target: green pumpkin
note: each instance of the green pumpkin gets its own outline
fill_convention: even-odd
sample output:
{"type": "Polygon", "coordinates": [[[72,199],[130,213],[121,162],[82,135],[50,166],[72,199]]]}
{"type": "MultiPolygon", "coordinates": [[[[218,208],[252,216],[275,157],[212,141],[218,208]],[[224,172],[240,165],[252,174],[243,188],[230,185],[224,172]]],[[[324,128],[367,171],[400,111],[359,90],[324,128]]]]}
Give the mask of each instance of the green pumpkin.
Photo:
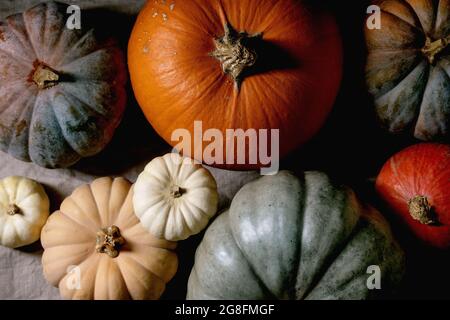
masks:
{"type": "Polygon", "coordinates": [[[435,1],[427,0],[389,0],[377,2],[381,9],[380,18],[381,28],[365,29],[368,53],[366,72],[367,87],[374,100],[377,115],[382,125],[389,131],[396,134],[410,134],[419,140],[432,141],[439,140],[450,141],[450,29],[450,1],[446,0],[435,1]]]}
{"type": "Polygon", "coordinates": [[[96,33],[82,22],[80,30],[66,28],[66,22],[70,15],[66,14],[67,6],[48,1],[19,14],[8,17],[4,22],[0,22],[0,150],[8,153],[14,157],[24,161],[31,161],[45,167],[68,167],[82,158],[97,154],[108,144],[123,115],[126,101],[126,69],[122,52],[111,39],[100,40],[96,33]]]}
{"type": "Polygon", "coordinates": [[[351,189],[334,185],[324,173],[308,172],[299,177],[287,171],[282,171],[276,175],[263,177],[246,185],[237,193],[229,209],[218,217],[209,228],[196,252],[195,263],[189,279],[187,299],[205,299],[362,299],[371,298],[391,291],[402,278],[404,267],[404,257],[403,252],[392,237],[389,225],[375,209],[363,207],[351,189]],[[380,270],[381,289],[376,289],[376,272],[372,266],[380,270]]]}

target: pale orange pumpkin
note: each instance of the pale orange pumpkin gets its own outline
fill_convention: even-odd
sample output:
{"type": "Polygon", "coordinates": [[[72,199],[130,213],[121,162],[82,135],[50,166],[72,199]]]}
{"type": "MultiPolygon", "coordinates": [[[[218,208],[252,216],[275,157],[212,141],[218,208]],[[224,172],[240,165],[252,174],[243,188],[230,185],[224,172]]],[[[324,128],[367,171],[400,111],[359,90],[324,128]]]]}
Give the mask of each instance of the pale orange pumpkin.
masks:
{"type": "Polygon", "coordinates": [[[41,234],[42,244],[45,250],[42,259],[44,274],[47,280],[52,284],[59,287],[61,295],[68,299],[91,299],[108,300],[131,299],[158,299],[164,291],[166,284],[175,275],[178,264],[177,255],[173,252],[177,243],[157,239],[148,233],[141,225],[133,210],[131,184],[124,179],[101,178],[96,180],[90,185],[85,185],[76,189],[73,194],[64,200],[59,211],[51,215],[41,234]]]}
{"type": "MultiPolygon", "coordinates": [[[[129,67],[133,88],[138,101],[150,123],[165,140],[174,146],[180,141],[172,141],[172,133],[177,129],[188,129],[194,141],[194,121],[202,121],[203,130],[218,129],[223,135],[222,145],[227,146],[226,129],[280,129],[280,151],[281,157],[309,140],[322,126],[333,105],[340,83],[342,68],[342,49],[340,36],[334,19],[326,13],[301,1],[293,0],[184,0],[180,1],[148,1],[137,20],[129,42],[129,67]]],[[[185,156],[192,156],[201,161],[198,156],[210,143],[205,141],[183,151],[185,156]]],[[[245,169],[250,167],[249,150],[247,145],[245,164],[227,165],[231,169],[245,169]]],[[[221,166],[220,160],[210,164],[221,166]]]]}

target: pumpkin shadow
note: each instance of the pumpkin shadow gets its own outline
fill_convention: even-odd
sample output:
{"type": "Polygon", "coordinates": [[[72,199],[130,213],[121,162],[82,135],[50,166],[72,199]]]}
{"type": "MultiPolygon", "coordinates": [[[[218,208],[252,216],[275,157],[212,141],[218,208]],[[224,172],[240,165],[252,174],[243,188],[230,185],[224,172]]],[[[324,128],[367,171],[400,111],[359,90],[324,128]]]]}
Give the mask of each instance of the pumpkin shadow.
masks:
{"type": "MultiPolygon", "coordinates": [[[[155,157],[171,150],[168,144],[163,141],[153,129],[146,119],[135,98],[130,81],[128,81],[126,89],[127,95],[127,103],[123,118],[120,125],[116,130],[112,141],[98,154],[92,157],[81,159],[72,169],[88,174],[97,176],[128,175],[134,176],[138,170],[143,169],[146,163],[155,157]],[[135,172],[129,173],[131,167],[135,172]]],[[[137,16],[131,16],[110,10],[100,9],[83,10],[82,22],[84,28],[94,28],[96,37],[101,41],[109,41],[112,34],[123,52],[126,60],[128,41],[137,16]]]]}
{"type": "Polygon", "coordinates": [[[297,59],[289,52],[275,43],[270,41],[265,40],[264,37],[255,37],[246,39],[245,45],[255,51],[258,55],[255,65],[248,69],[244,70],[242,74],[243,78],[250,77],[254,75],[266,73],[275,70],[282,70],[298,68],[301,62],[297,59]]]}

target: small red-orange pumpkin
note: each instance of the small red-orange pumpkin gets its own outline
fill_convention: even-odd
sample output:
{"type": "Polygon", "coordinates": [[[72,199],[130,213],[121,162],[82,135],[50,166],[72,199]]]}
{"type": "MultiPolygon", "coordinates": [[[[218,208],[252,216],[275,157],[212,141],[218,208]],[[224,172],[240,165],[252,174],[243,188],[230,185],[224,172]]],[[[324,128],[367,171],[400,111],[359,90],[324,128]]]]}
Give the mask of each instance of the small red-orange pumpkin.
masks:
{"type": "MultiPolygon", "coordinates": [[[[331,109],[339,87],[342,69],[342,47],[337,25],[331,16],[300,1],[294,0],[220,0],[184,0],[180,1],[149,1],[138,17],[129,44],[129,67],[134,91],[138,101],[146,116],[156,130],[165,140],[173,145],[178,144],[170,138],[175,129],[188,129],[193,139],[194,121],[202,121],[203,132],[212,128],[220,130],[224,137],[223,146],[226,146],[226,129],[280,129],[280,152],[282,156],[307,141],[320,129],[331,109]]],[[[244,169],[250,166],[248,147],[246,153],[246,165],[228,165],[229,169],[244,169]]],[[[191,150],[204,149],[209,143],[194,146],[191,150]]]]}
{"type": "Polygon", "coordinates": [[[450,248],[450,146],[443,144],[424,143],[410,147],[393,156],[384,166],[376,181],[376,187],[379,194],[417,237],[432,246],[440,248],[450,248]]]}

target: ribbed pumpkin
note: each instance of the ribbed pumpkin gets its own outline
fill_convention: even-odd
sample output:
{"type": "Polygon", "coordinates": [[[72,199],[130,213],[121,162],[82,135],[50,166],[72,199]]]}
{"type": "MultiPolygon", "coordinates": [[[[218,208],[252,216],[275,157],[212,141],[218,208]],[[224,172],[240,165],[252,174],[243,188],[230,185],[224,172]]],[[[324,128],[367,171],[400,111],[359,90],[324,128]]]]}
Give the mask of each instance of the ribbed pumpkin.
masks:
{"type": "Polygon", "coordinates": [[[334,183],[324,173],[308,172],[297,176],[282,170],[277,175],[263,177],[246,185],[236,194],[229,209],[218,217],[208,229],[196,252],[195,263],[188,282],[188,299],[242,299],[246,300],[263,299],[365,299],[387,294],[397,285],[404,272],[404,255],[392,236],[389,226],[380,214],[372,208],[362,205],[351,190],[334,183]],[[370,290],[371,268],[379,268],[380,284],[379,290],[370,290]]]}
{"type": "Polygon", "coordinates": [[[12,176],[0,180],[0,245],[12,248],[16,248],[31,244],[39,239],[42,228],[46,222],[49,214],[49,199],[43,187],[37,182],[24,177],[12,176]]]}
{"type": "Polygon", "coordinates": [[[219,198],[215,179],[208,170],[189,158],[185,158],[175,153],[170,153],[153,159],[139,176],[134,187],[133,203],[136,214],[144,227],[153,235],[158,238],[173,241],[184,240],[202,231],[207,225],[209,221],[217,212],[219,198]]]}
{"type": "Polygon", "coordinates": [[[419,239],[432,246],[445,249],[450,247],[450,145],[427,143],[412,146],[400,152],[389,159],[382,169],[376,181],[376,188],[380,196],[400,219],[413,233],[419,239]]]}
{"type": "Polygon", "coordinates": [[[45,250],[42,259],[44,274],[47,280],[52,284],[59,287],[62,297],[70,299],[93,299],[100,300],[137,299],[158,299],[165,289],[166,283],[171,280],[177,270],[178,260],[174,251],[176,243],[157,239],[148,233],[142,226],[134,213],[132,202],[133,191],[129,182],[121,178],[100,178],[90,184],[79,187],[69,197],[64,200],[59,211],[51,215],[42,232],[41,239],[45,250]]]}
{"type": "Polygon", "coordinates": [[[0,149],[21,160],[34,162],[45,167],[65,167],[73,164],[83,157],[91,156],[101,151],[111,139],[124,111],[126,71],[122,53],[112,40],[99,40],[93,29],[70,30],[66,27],[67,13],[67,6],[48,1],[19,14],[8,17],[5,22],[0,23],[0,149]]]}
{"type": "MultiPolygon", "coordinates": [[[[301,1],[293,0],[187,0],[183,1],[148,1],[138,18],[130,38],[128,63],[133,87],[136,97],[147,118],[155,129],[166,141],[175,146],[179,141],[173,141],[172,136],[175,129],[185,129],[189,131],[194,142],[194,121],[202,121],[202,130],[217,129],[222,135],[221,144],[225,147],[233,142],[232,137],[226,135],[226,129],[280,129],[280,152],[282,156],[307,141],[320,129],[331,109],[340,84],[342,64],[341,42],[336,23],[331,16],[301,1]]],[[[245,164],[238,164],[236,151],[233,165],[226,161],[227,153],[223,153],[223,161],[212,161],[207,163],[220,166],[227,162],[229,169],[244,169],[261,165],[252,165],[249,150],[251,146],[247,145],[245,164]]],[[[195,156],[197,161],[209,142],[195,144],[190,150],[183,150],[185,156],[195,156]]]]}
{"type": "Polygon", "coordinates": [[[394,133],[411,133],[417,138],[423,140],[450,140],[450,56],[449,52],[450,34],[450,0],[388,0],[378,2],[381,8],[381,28],[370,30],[366,27],[366,36],[369,53],[367,63],[367,82],[369,90],[375,100],[376,111],[382,124],[390,131],[394,133]]]}

